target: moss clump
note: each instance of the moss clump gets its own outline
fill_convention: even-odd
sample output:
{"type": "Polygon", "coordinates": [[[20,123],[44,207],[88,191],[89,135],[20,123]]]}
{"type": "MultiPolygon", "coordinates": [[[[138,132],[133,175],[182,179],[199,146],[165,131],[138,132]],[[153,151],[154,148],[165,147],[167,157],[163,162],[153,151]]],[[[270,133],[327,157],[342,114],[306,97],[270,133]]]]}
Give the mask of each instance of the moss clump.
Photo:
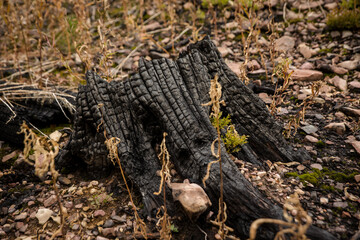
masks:
{"type": "Polygon", "coordinates": [[[323,184],[319,186],[321,187],[320,188],[326,191],[331,192],[337,192],[337,191],[334,186],[331,186],[323,184]]]}
{"type": "MultiPolygon", "coordinates": [[[[312,184],[316,186],[319,186],[319,183],[326,177],[327,177],[337,182],[353,182],[355,181],[354,176],[359,174],[360,173],[356,171],[354,172],[338,172],[324,168],[323,170],[313,169],[310,171],[300,175],[296,172],[290,172],[285,174],[286,177],[292,177],[299,178],[301,182],[305,184],[305,186],[307,182],[312,184]]],[[[337,190],[332,186],[324,185],[324,184],[319,187],[321,188],[325,190],[333,192],[337,190]]]]}
{"type": "Polygon", "coordinates": [[[357,204],[356,204],[349,202],[348,201],[348,205],[350,212],[355,213],[357,212],[359,208],[358,208],[357,204]]]}
{"type": "Polygon", "coordinates": [[[308,172],[300,175],[296,172],[290,172],[285,174],[286,177],[292,177],[299,178],[301,182],[305,184],[310,183],[316,186],[322,178],[321,172],[314,171],[312,172],[308,172]]]}
{"type": "Polygon", "coordinates": [[[332,53],[333,51],[333,49],[331,48],[323,48],[325,49],[321,49],[317,52],[320,53],[321,54],[322,53],[326,53],[324,54],[328,53],[332,53]]]}
{"type": "Polygon", "coordinates": [[[69,124],[62,124],[54,125],[55,124],[48,126],[50,127],[40,129],[41,133],[42,131],[43,133],[48,135],[57,130],[60,130],[64,128],[70,127],[73,125],[69,124]]]}
{"type": "Polygon", "coordinates": [[[319,148],[324,148],[326,146],[325,142],[324,142],[321,140],[318,141],[318,143],[317,141],[315,145],[319,148]]]}
{"type": "Polygon", "coordinates": [[[221,113],[220,111],[218,121],[216,117],[211,117],[210,119],[213,126],[216,127],[218,123],[220,129],[226,133],[221,135],[221,139],[225,145],[227,152],[232,153],[240,151],[242,145],[246,144],[247,142],[247,137],[249,136],[243,135],[239,135],[231,121],[230,115],[225,116],[227,117],[222,117],[222,111],[221,113]]]}
{"type": "Polygon", "coordinates": [[[217,6],[221,8],[225,7],[228,4],[229,0],[203,0],[202,2],[202,6],[205,8],[209,8],[211,6],[217,6]]]}
{"type": "Polygon", "coordinates": [[[319,180],[315,177],[317,176],[310,173],[305,173],[307,174],[303,174],[299,176],[299,177],[302,182],[306,182],[305,181],[310,183],[314,185],[317,185],[319,180]]]}
{"type": "Polygon", "coordinates": [[[342,30],[346,29],[350,30],[359,29],[360,27],[360,12],[359,8],[353,9],[349,9],[342,7],[341,8],[334,10],[330,13],[328,14],[326,23],[330,30],[342,30]]]}
{"type": "Polygon", "coordinates": [[[346,174],[347,173],[332,171],[328,171],[324,173],[329,176],[329,178],[334,180],[338,182],[353,182],[355,181],[354,177],[360,173],[358,172],[354,172],[346,174]]]}

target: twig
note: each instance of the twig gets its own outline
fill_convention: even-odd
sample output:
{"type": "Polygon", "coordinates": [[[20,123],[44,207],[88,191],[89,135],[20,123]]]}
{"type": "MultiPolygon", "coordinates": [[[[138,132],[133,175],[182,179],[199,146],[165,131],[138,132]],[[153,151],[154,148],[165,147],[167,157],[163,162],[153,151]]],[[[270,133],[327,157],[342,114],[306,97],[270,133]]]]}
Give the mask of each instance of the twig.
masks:
{"type": "Polygon", "coordinates": [[[53,95],[61,110],[65,117],[70,121],[71,121],[69,117],[68,119],[68,117],[64,111],[56,96],[54,92],[52,95],[53,95]]]}
{"type": "Polygon", "coordinates": [[[153,15],[145,21],[143,23],[144,26],[146,24],[161,14],[161,12],[159,12],[153,15]]]}
{"type": "Polygon", "coordinates": [[[286,18],[286,9],[287,11],[286,6],[287,4],[286,1],[283,7],[283,18],[286,23],[288,23],[287,19],[286,18]]]}
{"type": "Polygon", "coordinates": [[[203,230],[196,224],[196,225],[198,228],[205,236],[204,235],[204,240],[207,240],[207,233],[203,230]]]}
{"type": "Polygon", "coordinates": [[[7,124],[17,116],[17,115],[7,103],[8,102],[4,101],[1,97],[0,99],[8,108],[13,114],[14,115],[10,117],[6,123],[7,124]]]}
{"type": "Polygon", "coordinates": [[[115,69],[114,73],[112,77],[115,77],[119,71],[121,68],[121,71],[123,66],[129,58],[140,48],[145,44],[142,43],[139,45],[132,51],[130,53],[115,69]]]}
{"type": "Polygon", "coordinates": [[[30,123],[28,124],[30,125],[45,137],[46,137],[50,140],[52,139],[47,135],[44,133],[30,122],[29,121],[26,123],[30,123]]]}

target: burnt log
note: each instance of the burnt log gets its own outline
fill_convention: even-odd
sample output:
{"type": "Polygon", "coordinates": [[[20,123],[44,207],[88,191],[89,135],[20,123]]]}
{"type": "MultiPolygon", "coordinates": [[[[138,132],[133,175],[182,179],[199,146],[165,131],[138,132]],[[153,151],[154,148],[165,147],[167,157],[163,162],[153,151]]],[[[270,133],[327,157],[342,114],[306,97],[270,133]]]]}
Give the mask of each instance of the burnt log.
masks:
{"type": "MultiPolygon", "coordinates": [[[[115,167],[107,157],[108,153],[104,143],[107,138],[116,137],[121,140],[118,146],[119,157],[127,175],[138,188],[142,196],[145,207],[149,213],[163,204],[163,197],[154,195],[160,185],[160,179],[155,172],[162,168],[157,156],[156,147],[162,140],[163,132],[167,132],[167,148],[171,156],[171,161],[182,178],[201,185],[209,162],[215,160],[210,151],[210,147],[217,134],[209,119],[209,108],[201,105],[209,101],[210,80],[217,75],[223,88],[223,99],[227,104],[222,110],[225,114],[229,114],[239,133],[249,135],[249,143],[244,145],[240,154],[242,159],[261,165],[264,160],[279,161],[301,161],[310,158],[304,150],[294,150],[282,136],[282,128],[269,113],[263,101],[242,83],[224,62],[214,44],[207,38],[191,46],[174,61],[166,59],[158,59],[150,61],[140,60],[138,72],[125,81],[113,81],[109,83],[103,80],[95,73],[90,71],[86,75],[87,85],[79,87],[74,122],[74,131],[67,145],[58,155],[57,162],[60,167],[72,166],[77,163],[86,163],[87,170],[99,174],[104,174],[115,167]]],[[[282,208],[267,198],[244,178],[222,145],[222,155],[224,179],[224,200],[227,205],[228,225],[232,226],[241,238],[248,237],[251,222],[259,218],[273,218],[282,219],[282,208]]],[[[217,210],[220,191],[219,184],[219,166],[214,164],[205,190],[213,204],[213,211],[217,210]]],[[[335,239],[327,232],[312,226],[307,233],[311,239],[335,239]]],[[[276,226],[262,226],[258,234],[258,239],[271,239],[277,231],[276,226]]]]}
{"type": "Polygon", "coordinates": [[[39,128],[37,129],[48,127],[51,125],[62,124],[68,124],[72,123],[75,101],[76,97],[76,93],[65,89],[50,87],[47,89],[40,89],[30,85],[16,84],[4,81],[0,81],[0,139],[15,145],[23,145],[23,134],[19,134],[21,124],[25,121],[29,126],[39,128]]]}

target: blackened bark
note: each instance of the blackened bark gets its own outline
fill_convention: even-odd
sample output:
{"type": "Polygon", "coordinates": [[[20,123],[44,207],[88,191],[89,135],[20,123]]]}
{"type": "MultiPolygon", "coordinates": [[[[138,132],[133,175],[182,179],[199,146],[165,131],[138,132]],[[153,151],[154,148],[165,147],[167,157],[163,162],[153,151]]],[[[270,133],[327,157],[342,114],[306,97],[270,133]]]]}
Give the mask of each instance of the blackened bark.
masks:
{"type": "MultiPolygon", "coordinates": [[[[210,80],[217,74],[223,87],[223,98],[227,104],[222,111],[229,113],[239,133],[249,135],[249,144],[244,147],[242,153],[242,159],[259,164],[266,159],[274,161],[300,161],[309,157],[303,151],[294,151],[290,145],[286,143],[281,133],[282,129],[270,115],[264,103],[243,84],[222,60],[214,44],[207,37],[205,40],[190,46],[188,51],[182,54],[176,62],[166,59],[159,59],[151,61],[140,60],[138,72],[125,81],[108,83],[91,71],[86,74],[87,85],[80,87],[77,99],[77,109],[74,122],[74,131],[68,144],[58,157],[59,166],[67,166],[74,163],[75,159],[86,163],[90,171],[100,173],[112,168],[112,163],[107,158],[107,150],[104,144],[105,138],[118,137],[121,141],[118,147],[119,157],[128,177],[136,184],[142,195],[145,208],[149,211],[162,205],[162,197],[153,194],[158,188],[161,179],[155,174],[161,167],[154,147],[162,141],[162,132],[168,132],[167,147],[176,170],[184,178],[201,185],[209,162],[215,160],[210,151],[211,142],[218,136],[209,119],[209,108],[201,105],[209,101],[210,80]]],[[[282,218],[282,209],[264,196],[243,177],[222,146],[222,155],[224,178],[224,200],[227,205],[229,218],[227,222],[243,238],[248,236],[250,224],[258,218],[282,218]]],[[[219,166],[214,164],[205,190],[212,202],[215,211],[218,205],[219,191],[219,166]]],[[[264,226],[259,231],[258,238],[271,239],[277,230],[275,226],[264,226]]],[[[310,232],[323,236],[317,239],[334,239],[330,234],[320,229],[312,228],[310,232]]]]}
{"type": "Polygon", "coordinates": [[[35,126],[38,128],[49,127],[50,124],[70,124],[73,116],[73,104],[75,104],[75,99],[76,93],[63,89],[42,90],[31,86],[9,83],[4,81],[0,81],[0,97],[3,101],[0,101],[0,140],[4,140],[8,143],[19,145],[23,144],[23,134],[18,134],[20,130],[20,126],[24,120],[29,126],[35,126]]]}

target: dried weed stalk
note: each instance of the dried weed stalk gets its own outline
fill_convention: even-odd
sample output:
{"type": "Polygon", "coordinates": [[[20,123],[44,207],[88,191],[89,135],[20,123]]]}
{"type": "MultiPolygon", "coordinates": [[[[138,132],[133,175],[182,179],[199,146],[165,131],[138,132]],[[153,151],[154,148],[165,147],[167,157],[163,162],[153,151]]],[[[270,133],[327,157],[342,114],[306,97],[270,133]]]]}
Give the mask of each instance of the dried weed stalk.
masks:
{"type": "Polygon", "coordinates": [[[60,228],[54,233],[50,239],[54,239],[57,235],[61,234],[65,223],[65,218],[67,215],[67,210],[63,207],[61,202],[58,188],[56,184],[57,178],[59,174],[55,168],[55,162],[54,157],[59,153],[59,147],[58,143],[54,141],[43,136],[39,137],[29,128],[25,122],[22,123],[20,133],[24,133],[24,148],[23,153],[25,161],[29,164],[35,167],[35,173],[40,179],[44,179],[50,169],[51,177],[52,175],[53,186],[59,207],[60,214],[61,220],[60,228]],[[34,156],[33,161],[29,158],[31,155],[34,156]]]}
{"type": "Polygon", "coordinates": [[[294,71],[289,71],[289,67],[291,63],[291,59],[282,59],[275,69],[273,75],[276,75],[278,79],[275,86],[275,92],[272,98],[272,102],[270,105],[270,112],[273,116],[275,115],[277,110],[277,106],[281,105],[283,102],[286,95],[286,92],[290,84],[291,80],[291,76],[293,72],[294,71]],[[279,79],[283,79],[283,84],[280,88],[278,85],[279,83],[279,79]]]}
{"type": "Polygon", "coordinates": [[[218,75],[216,75],[212,81],[211,79],[211,84],[209,93],[211,101],[202,106],[211,106],[211,110],[210,118],[213,118],[215,125],[217,133],[217,138],[212,142],[211,147],[211,151],[213,156],[217,158],[217,160],[210,162],[207,167],[207,171],[205,176],[202,181],[203,181],[204,187],[206,187],[206,181],[209,177],[212,164],[219,163],[220,173],[220,191],[219,208],[219,212],[217,218],[214,222],[219,228],[218,233],[221,237],[221,239],[225,239],[227,232],[225,228],[226,214],[225,212],[226,206],[223,200],[223,175],[222,171],[221,150],[221,143],[220,120],[221,115],[220,112],[220,105],[225,105],[225,101],[221,100],[222,91],[222,87],[218,81],[218,75]],[[217,153],[215,153],[215,145],[217,142],[217,153]]]}
{"type": "Polygon", "coordinates": [[[126,187],[134,213],[135,219],[136,224],[134,224],[134,237],[137,233],[141,233],[144,238],[148,240],[146,228],[146,224],[144,222],[140,217],[137,211],[137,209],[132,197],[132,195],[125,176],[118,154],[118,149],[117,145],[120,143],[120,139],[115,137],[107,138],[106,136],[106,132],[104,129],[104,135],[106,139],[105,144],[109,152],[108,159],[109,157],[115,166],[115,162],[119,165],[120,171],[126,187]]]}
{"type": "Polygon", "coordinates": [[[286,239],[285,234],[290,234],[292,235],[291,239],[302,240],[307,240],[306,234],[307,229],[308,229],[312,223],[312,219],[302,207],[298,197],[297,193],[294,193],[287,199],[283,207],[283,215],[286,221],[281,220],[277,219],[268,219],[264,218],[258,219],[251,224],[250,231],[250,236],[249,240],[255,240],[256,236],[256,232],[259,226],[265,223],[271,223],[286,227],[286,228],[280,230],[275,236],[274,240],[286,239]],[[297,213],[293,218],[290,213],[297,213]]]}
{"type": "Polygon", "coordinates": [[[160,173],[161,179],[159,190],[159,191],[154,193],[155,195],[159,195],[163,190],[164,201],[164,205],[160,208],[159,209],[156,215],[158,219],[158,221],[156,225],[160,233],[160,238],[168,240],[168,239],[172,239],[170,218],[167,213],[166,200],[166,187],[165,183],[171,184],[170,183],[171,179],[170,168],[170,156],[166,146],[166,139],[167,133],[163,132],[163,139],[161,144],[160,145],[160,152],[158,156],[162,163],[162,168],[160,173]],[[164,212],[162,216],[161,215],[162,210],[164,212]]]}
{"type": "MultiPolygon", "coordinates": [[[[114,165],[118,164],[121,174],[127,190],[130,200],[134,212],[135,220],[136,224],[134,224],[134,236],[139,233],[146,239],[148,239],[147,234],[146,225],[142,219],[140,217],[138,213],[137,208],[133,200],[133,198],[124,173],[119,156],[118,151],[118,144],[120,143],[120,139],[116,137],[107,138],[107,133],[105,129],[105,127],[103,127],[104,131],[103,132],[105,139],[105,144],[109,152],[108,157],[111,160],[114,165]]],[[[97,131],[99,132],[101,126],[103,126],[104,105],[102,104],[98,104],[98,108],[100,109],[102,117],[101,122],[97,127],[97,131]]]]}
{"type": "Polygon", "coordinates": [[[301,108],[300,109],[297,113],[298,114],[290,116],[290,119],[287,124],[286,124],[284,133],[283,133],[286,138],[290,138],[291,134],[295,135],[297,132],[297,130],[300,125],[300,121],[304,120],[305,118],[305,113],[308,108],[314,103],[314,99],[319,95],[319,91],[322,85],[322,81],[317,81],[311,85],[311,95],[305,98],[300,105],[296,106],[301,108]]]}

